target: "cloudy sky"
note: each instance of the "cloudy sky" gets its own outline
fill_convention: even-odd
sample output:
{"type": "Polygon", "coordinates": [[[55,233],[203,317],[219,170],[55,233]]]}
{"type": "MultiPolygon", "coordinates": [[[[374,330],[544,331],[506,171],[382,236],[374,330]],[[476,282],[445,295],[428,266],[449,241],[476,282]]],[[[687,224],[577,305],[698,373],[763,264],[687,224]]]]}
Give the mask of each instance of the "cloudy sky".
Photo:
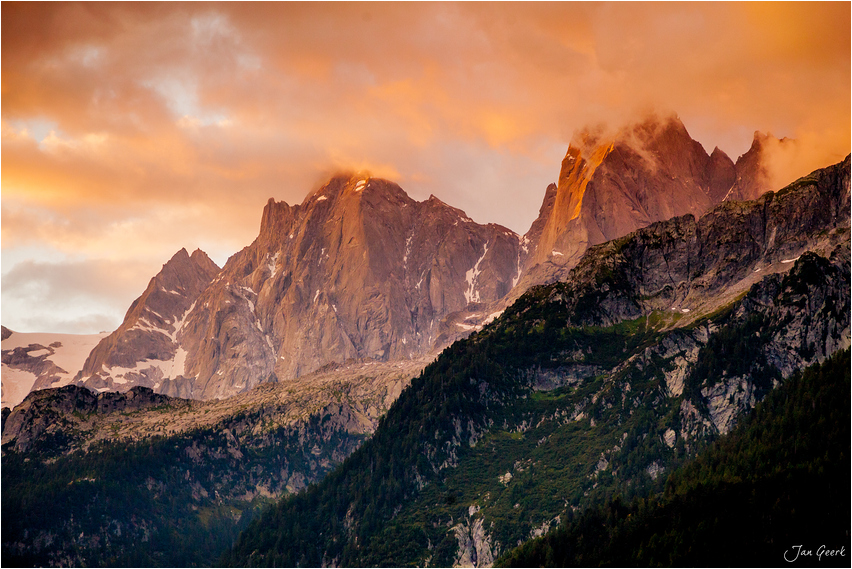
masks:
{"type": "Polygon", "coordinates": [[[497,222],[523,234],[536,215],[547,184],[555,180],[573,130],[602,121],[616,125],[649,108],[675,112],[708,152],[718,145],[734,159],[748,149],[755,129],[800,140],[797,168],[814,168],[838,161],[850,151],[850,3],[528,3],[244,3],[48,4],[3,2],[2,7],[2,324],[15,330],[87,333],[114,329],[147,282],[177,250],[202,248],[219,264],[256,237],[262,208],[269,197],[297,204],[333,171],[355,168],[397,181],[415,200],[434,194],[482,223],[497,222]]]}

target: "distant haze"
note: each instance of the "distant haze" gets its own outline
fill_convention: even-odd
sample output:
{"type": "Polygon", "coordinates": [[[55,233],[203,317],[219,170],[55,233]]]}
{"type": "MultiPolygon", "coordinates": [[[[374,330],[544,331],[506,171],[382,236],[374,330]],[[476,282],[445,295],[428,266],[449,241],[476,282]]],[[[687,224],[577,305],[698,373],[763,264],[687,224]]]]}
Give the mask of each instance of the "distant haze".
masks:
{"type": "Polygon", "coordinates": [[[709,153],[717,145],[734,159],[749,148],[755,130],[800,141],[780,149],[772,166],[779,186],[815,168],[841,160],[850,150],[850,3],[260,3],[2,3],[2,9],[2,323],[13,330],[88,333],[114,329],[147,282],[178,249],[203,249],[220,265],[257,236],[262,208],[269,197],[297,204],[335,170],[364,170],[395,181],[417,201],[433,194],[481,223],[497,222],[523,234],[537,214],[547,183],[554,182],[574,131],[602,121],[613,128],[651,109],[677,112],[690,133],[709,153]]]}

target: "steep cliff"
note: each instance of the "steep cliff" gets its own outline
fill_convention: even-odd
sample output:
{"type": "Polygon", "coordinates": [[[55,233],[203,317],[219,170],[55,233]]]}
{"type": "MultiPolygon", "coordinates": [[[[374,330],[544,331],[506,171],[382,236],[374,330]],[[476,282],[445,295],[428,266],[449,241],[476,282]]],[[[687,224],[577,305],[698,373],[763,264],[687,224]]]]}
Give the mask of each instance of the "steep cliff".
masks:
{"type": "Polygon", "coordinates": [[[806,176],[777,193],[767,193],[755,201],[723,203],[697,220],[689,215],[658,223],[590,249],[565,281],[532,288],[484,330],[449,348],[402,394],[376,432],[333,476],[324,480],[311,495],[286,499],[249,526],[223,564],[336,564],[343,565],[488,563],[505,551],[614,493],[632,497],[661,486],[667,473],[737,425],[740,417],[796,372],[850,346],[850,276],[849,157],[844,162],[806,176]]]}
{"type": "Polygon", "coordinates": [[[197,298],[220,270],[200,249],[190,255],[182,248],[166,263],[158,274],[152,278],[143,294],[132,304],[119,328],[100,342],[89,355],[82,369],[74,378],[75,383],[99,391],[125,391],[135,386],[159,387],[162,379],[181,374],[186,353],[181,347],[177,335],[181,329],[183,319],[197,298]]]}
{"type": "Polygon", "coordinates": [[[371,358],[379,361],[406,360],[431,351],[438,337],[438,324],[444,316],[474,303],[495,301],[507,293],[518,270],[518,236],[501,226],[476,224],[462,212],[433,197],[421,203],[411,199],[394,183],[358,175],[334,177],[296,207],[270,201],[265,208],[259,236],[253,244],[231,258],[220,275],[202,295],[188,315],[180,338],[189,354],[184,375],[193,378],[190,382],[175,381],[161,390],[197,398],[223,397],[250,388],[274,376],[281,381],[303,375],[331,362],[341,363],[351,358],[371,358]]]}
{"type": "Polygon", "coordinates": [[[473,328],[468,322],[446,322],[447,316],[501,299],[510,291],[520,272],[520,239],[514,232],[495,224],[481,225],[434,197],[418,203],[394,183],[362,175],[336,176],[296,206],[270,200],[264,209],[259,234],[253,243],[232,257],[220,272],[199,250],[190,257],[182,250],[161,271],[129,311],[121,327],[96,347],[75,382],[97,390],[127,390],[138,384],[168,395],[197,399],[223,398],[249,390],[262,383],[291,380],[327,365],[351,360],[406,361],[431,353],[473,328]]]}
{"type": "Polygon", "coordinates": [[[723,201],[755,199],[770,188],[762,158],[762,143],[768,138],[758,133],[750,150],[735,163],[717,147],[709,156],[697,141],[693,140],[678,117],[652,115],[639,122],[625,126],[614,132],[585,129],[575,135],[563,161],[557,185],[548,188],[540,213],[525,236],[529,251],[524,263],[524,271],[515,298],[533,284],[543,284],[563,278],[590,246],[617,238],[655,222],[687,214],[699,217],[711,207],[723,201]]]}

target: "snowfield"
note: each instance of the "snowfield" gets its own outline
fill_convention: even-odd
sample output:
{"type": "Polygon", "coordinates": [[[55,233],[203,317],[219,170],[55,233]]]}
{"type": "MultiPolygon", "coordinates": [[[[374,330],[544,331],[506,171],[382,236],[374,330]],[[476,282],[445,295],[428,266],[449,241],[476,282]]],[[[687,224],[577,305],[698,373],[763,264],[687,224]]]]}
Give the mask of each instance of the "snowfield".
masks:
{"type": "MultiPolygon", "coordinates": [[[[82,368],[90,352],[108,333],[91,334],[87,335],[48,333],[26,333],[12,332],[12,335],[0,343],[3,353],[17,348],[37,345],[41,346],[28,351],[28,356],[37,357],[49,353],[48,347],[57,342],[62,345],[53,349],[54,353],[46,358],[67,373],[60,374],[60,380],[53,384],[52,387],[59,387],[69,384],[78,371],[82,368]]],[[[2,407],[13,407],[21,402],[30,391],[37,378],[34,373],[24,368],[13,368],[3,363],[0,378],[2,385],[2,407]]]]}

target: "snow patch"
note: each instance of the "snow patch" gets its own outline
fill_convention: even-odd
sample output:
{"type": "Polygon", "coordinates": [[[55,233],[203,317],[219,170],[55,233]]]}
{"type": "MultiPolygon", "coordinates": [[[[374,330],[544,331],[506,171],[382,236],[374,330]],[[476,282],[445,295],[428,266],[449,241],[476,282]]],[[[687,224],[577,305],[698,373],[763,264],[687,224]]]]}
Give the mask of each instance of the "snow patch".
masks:
{"type": "Polygon", "coordinates": [[[153,325],[146,317],[140,317],[134,324],[133,326],[128,329],[128,331],[137,330],[159,332],[163,333],[162,329],[153,325]]]}
{"type": "Polygon", "coordinates": [[[326,200],[328,199],[327,196],[326,196],[322,195],[324,196],[319,196],[316,200],[317,202],[326,200]]]}
{"type": "Polygon", "coordinates": [[[180,375],[185,375],[186,359],[189,352],[178,346],[168,377],[175,378],[180,375]]]}
{"type": "Polygon", "coordinates": [[[41,356],[50,354],[50,350],[48,349],[37,349],[39,350],[29,351],[28,350],[27,355],[34,358],[37,358],[41,356]]]}
{"type": "MultiPolygon", "coordinates": [[[[521,274],[521,254],[522,250],[519,246],[517,257],[517,264],[516,271],[515,275],[512,280],[512,289],[516,286],[520,278],[521,274]]],[[[526,237],[521,238],[520,236],[516,236],[519,242],[519,245],[523,245],[524,242],[527,241],[526,237]]],[[[523,246],[523,251],[526,252],[527,250],[526,246],[523,246]]]]}
{"type": "Polygon", "coordinates": [[[483,323],[483,325],[486,325],[491,323],[503,313],[503,310],[501,310],[491,314],[487,317],[483,323]]]}
{"type": "Polygon", "coordinates": [[[175,323],[173,332],[167,334],[173,342],[177,342],[177,335],[183,326],[187,316],[192,312],[196,304],[197,300],[191,304],[191,305],[184,314],[182,314],[180,319],[177,321],[175,323]]]}
{"type": "Polygon", "coordinates": [[[33,386],[38,377],[35,374],[25,370],[12,368],[3,363],[2,368],[2,406],[12,408],[22,402],[33,386]]]}
{"type": "MultiPolygon", "coordinates": [[[[58,379],[50,387],[61,387],[69,384],[78,371],[83,367],[86,359],[92,350],[108,333],[82,335],[53,333],[25,333],[13,332],[11,336],[2,341],[2,350],[5,351],[34,344],[48,346],[58,341],[62,345],[53,349],[54,353],[45,357],[66,373],[57,373],[58,379]]],[[[37,378],[34,374],[2,364],[2,372],[0,376],[2,383],[2,406],[13,407],[20,403],[32,388],[37,378]]],[[[36,352],[30,352],[31,356],[36,352]]]]}
{"type": "Polygon", "coordinates": [[[271,257],[267,253],[267,259],[268,261],[267,266],[270,273],[270,278],[276,277],[277,271],[277,262],[281,252],[277,252],[271,257]]]}
{"type": "Polygon", "coordinates": [[[403,264],[404,268],[407,267],[407,260],[411,250],[411,241],[414,235],[413,228],[411,233],[406,240],[404,256],[403,257],[403,264]]]}
{"type": "Polygon", "coordinates": [[[790,259],[782,260],[781,263],[786,263],[784,264],[791,263],[792,263],[796,261],[801,257],[799,255],[798,257],[790,259]]]}
{"type": "Polygon", "coordinates": [[[149,307],[147,305],[145,309],[158,317],[162,320],[166,320],[163,316],[152,309],[149,307]]]}
{"type": "Polygon", "coordinates": [[[480,295],[478,290],[476,290],[476,282],[481,271],[480,266],[481,263],[487,254],[489,246],[489,242],[485,242],[483,253],[482,255],[471,269],[466,272],[466,281],[468,285],[467,289],[464,294],[467,303],[476,302],[480,302],[480,295]]]}
{"type": "Polygon", "coordinates": [[[554,249],[551,253],[551,256],[563,256],[563,253],[555,250],[554,249]]]}

